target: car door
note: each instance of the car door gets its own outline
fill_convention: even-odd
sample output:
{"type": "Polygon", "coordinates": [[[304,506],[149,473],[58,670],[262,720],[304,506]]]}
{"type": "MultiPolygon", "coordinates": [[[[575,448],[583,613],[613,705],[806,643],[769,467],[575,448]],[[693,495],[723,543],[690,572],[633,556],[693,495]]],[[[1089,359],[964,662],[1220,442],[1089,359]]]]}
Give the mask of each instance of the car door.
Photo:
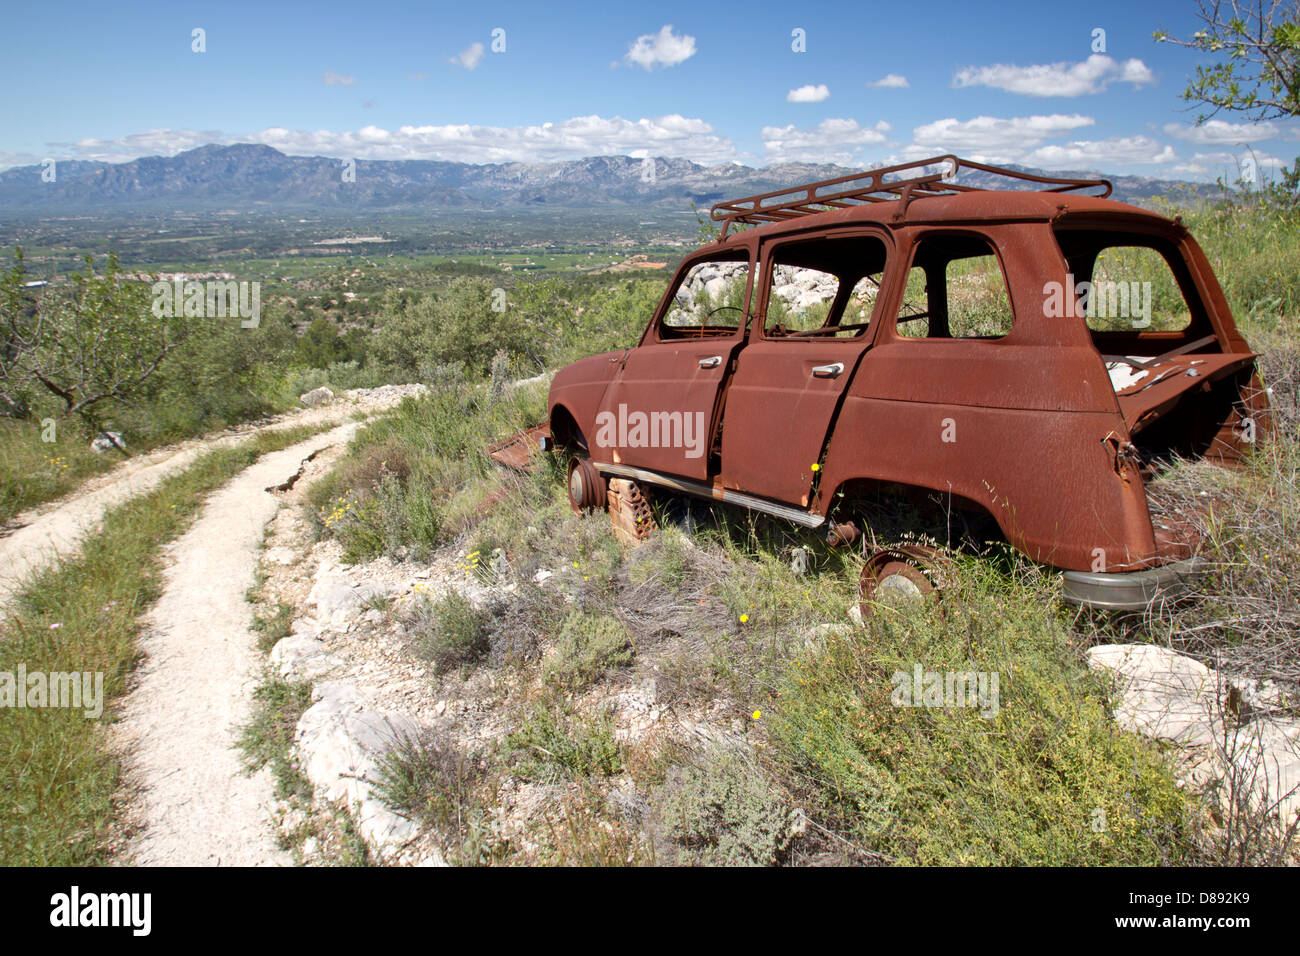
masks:
{"type": "Polygon", "coordinates": [[[706,254],[684,264],[639,347],[628,350],[598,412],[591,456],[595,462],[642,468],[699,481],[709,480],[713,438],[726,382],[744,342],[751,285],[752,245],[742,245],[721,253],[706,254]]]}
{"type": "Polygon", "coordinates": [[[724,487],[808,508],[830,426],[848,384],[873,338],[878,286],[888,261],[892,241],[883,229],[864,228],[764,243],[761,253],[763,282],[759,291],[748,345],[738,354],[735,372],[729,384],[722,427],[721,477],[724,487]]]}

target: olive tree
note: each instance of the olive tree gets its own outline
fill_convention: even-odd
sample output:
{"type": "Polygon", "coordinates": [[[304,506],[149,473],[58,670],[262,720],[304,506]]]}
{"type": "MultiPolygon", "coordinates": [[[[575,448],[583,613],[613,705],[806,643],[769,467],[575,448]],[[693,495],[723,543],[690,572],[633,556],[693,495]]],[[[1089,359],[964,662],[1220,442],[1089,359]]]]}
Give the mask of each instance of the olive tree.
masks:
{"type": "Polygon", "coordinates": [[[1214,56],[1214,62],[1199,66],[1181,97],[1210,110],[1197,118],[1201,123],[1223,110],[1242,113],[1254,122],[1300,116],[1300,0],[1197,0],[1197,17],[1203,25],[1187,38],[1178,38],[1163,30],[1154,33],[1155,40],[1193,49],[1214,56]]]}
{"type": "Polygon", "coordinates": [[[109,254],[103,273],[95,273],[93,257],[85,256],[86,272],[72,276],[66,284],[52,284],[34,292],[24,283],[25,272],[20,250],[13,266],[0,281],[0,396],[8,409],[25,409],[28,402],[41,393],[56,403],[63,417],[76,416],[94,435],[101,431],[105,410],[139,395],[159,370],[167,356],[183,342],[186,331],[184,318],[158,318],[150,308],[150,285],[122,272],[115,254],[109,254]]]}

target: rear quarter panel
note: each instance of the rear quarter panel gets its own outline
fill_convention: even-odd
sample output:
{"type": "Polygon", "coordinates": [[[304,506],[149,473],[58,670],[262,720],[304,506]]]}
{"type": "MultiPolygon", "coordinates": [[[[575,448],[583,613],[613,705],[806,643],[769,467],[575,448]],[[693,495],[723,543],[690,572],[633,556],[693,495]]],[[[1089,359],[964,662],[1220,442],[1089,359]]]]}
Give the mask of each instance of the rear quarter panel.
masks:
{"type": "MultiPolygon", "coordinates": [[[[1133,467],[1116,463],[1107,436],[1124,443],[1128,437],[1105,366],[1080,321],[1047,315],[1044,287],[1050,281],[1066,282],[1066,266],[1047,223],[990,224],[976,230],[991,240],[1002,262],[1014,316],[1013,330],[1001,339],[918,339],[899,336],[894,327],[904,272],[896,271],[875,343],[861,363],[833,429],[820,489],[829,496],[849,481],[863,479],[912,485],[961,496],[982,505],[997,519],[1009,542],[1036,560],[1062,568],[1124,570],[1153,558],[1155,545],[1141,477],[1133,467]]],[[[901,229],[899,252],[905,265],[915,240],[933,228],[901,229]]],[[[823,512],[834,502],[824,496],[817,504],[823,512]]]]}

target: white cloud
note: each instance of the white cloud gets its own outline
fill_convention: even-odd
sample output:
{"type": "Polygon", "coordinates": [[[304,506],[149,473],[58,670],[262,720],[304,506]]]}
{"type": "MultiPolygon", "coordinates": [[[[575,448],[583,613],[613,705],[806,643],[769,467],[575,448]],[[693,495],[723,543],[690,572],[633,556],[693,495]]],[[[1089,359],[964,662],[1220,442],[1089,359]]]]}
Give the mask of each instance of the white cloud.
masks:
{"type": "Polygon", "coordinates": [[[1154,82],[1154,74],[1140,59],[1130,59],[1121,63],[1106,55],[1093,54],[1084,61],[1075,63],[1062,62],[1024,67],[1001,64],[982,67],[969,67],[958,72],[953,81],[953,87],[987,86],[1029,96],[1072,96],[1101,93],[1112,82],[1125,82],[1136,87],[1154,82]]]}
{"type": "Polygon", "coordinates": [[[1256,142],[1269,139],[1278,135],[1279,130],[1274,124],[1267,122],[1257,124],[1249,123],[1236,124],[1220,120],[1212,119],[1199,126],[1176,123],[1168,123],[1162,128],[1166,134],[1194,143],[1208,145],[1226,145],[1244,142],[1256,142]]]}
{"type": "Polygon", "coordinates": [[[322,80],[325,85],[331,85],[352,86],[356,81],[355,76],[342,74],[332,71],[328,71],[323,74],[322,80]]]}
{"type": "Polygon", "coordinates": [[[54,142],[46,144],[57,151],[52,155],[61,158],[119,162],[146,156],[169,156],[210,143],[220,143],[256,141],[245,138],[233,139],[218,131],[154,129],[113,139],[86,138],[72,143],[54,142]]]}
{"type": "Polygon", "coordinates": [[[1093,117],[1077,114],[1053,114],[1024,117],[1000,118],[981,116],[965,122],[949,118],[915,127],[913,143],[901,151],[906,159],[917,159],[952,152],[977,161],[996,163],[1013,163],[1050,169],[1172,163],[1178,159],[1172,146],[1145,135],[1111,137],[1099,140],[1076,140],[1065,143],[1052,143],[1048,141],[1074,130],[1095,125],[1093,117]]]}
{"type": "Polygon", "coordinates": [[[0,151],[0,172],[14,167],[40,164],[45,158],[53,158],[57,161],[62,158],[62,154],[56,155],[47,154],[40,156],[32,153],[15,151],[0,151]]]}
{"type": "Polygon", "coordinates": [[[625,58],[627,62],[637,65],[648,71],[656,67],[666,67],[673,66],[685,61],[695,54],[696,50],[694,37],[687,35],[678,36],[673,33],[671,24],[667,24],[656,34],[648,34],[640,36],[630,46],[625,58]]]}
{"type": "Polygon", "coordinates": [[[1234,183],[1247,164],[1246,160],[1253,160],[1260,175],[1265,179],[1269,179],[1280,176],[1282,168],[1288,165],[1289,160],[1260,152],[1241,149],[1235,152],[1227,151],[1219,151],[1195,154],[1191,163],[1205,169],[1205,176],[1210,177],[1222,176],[1230,183],[1234,183]]]}
{"type": "Polygon", "coordinates": [[[905,76],[891,73],[876,81],[868,83],[869,86],[880,88],[908,88],[910,85],[905,76]]]}
{"type": "Polygon", "coordinates": [[[485,52],[484,44],[480,42],[475,42],[455,56],[448,59],[451,64],[470,70],[476,69],[483,57],[485,52]]]}
{"type": "Polygon", "coordinates": [[[885,144],[890,125],[882,121],[871,127],[862,127],[853,119],[833,118],[824,120],[812,129],[801,129],[791,125],[783,127],[763,127],[761,134],[766,155],[771,162],[788,162],[793,161],[850,164],[856,161],[860,150],[865,146],[885,144]]]}
{"type": "Polygon", "coordinates": [[[48,144],[62,149],[53,156],[119,162],[150,155],[170,155],[208,143],[264,143],[291,155],[373,159],[435,159],[475,163],[564,160],[596,155],[626,155],[640,150],[645,155],[687,158],[702,163],[722,163],[738,157],[733,143],[702,119],[673,114],[630,120],[620,117],[583,116],[534,125],[508,127],[479,125],[404,126],[391,130],[371,125],[355,130],[294,130],[275,126],[251,134],[231,135],[215,131],[155,130],[110,140],[86,139],[73,144],[48,144]]]}
{"type": "Polygon", "coordinates": [[[1045,145],[1026,153],[1019,161],[1029,165],[1050,169],[1174,163],[1178,159],[1172,146],[1165,144],[1145,135],[1126,136],[1094,141],[1077,141],[1061,145],[1045,145]]]}
{"type": "Polygon", "coordinates": [[[950,117],[916,127],[913,134],[916,155],[908,158],[917,158],[946,152],[971,153],[971,158],[998,161],[1013,161],[1027,149],[1038,145],[1050,137],[1095,124],[1093,117],[1076,114],[1053,114],[1005,118],[979,116],[963,122],[950,117]]]}
{"type": "Polygon", "coordinates": [[[789,91],[786,98],[789,103],[816,103],[821,102],[829,98],[830,92],[826,84],[813,85],[809,84],[789,91]]]}

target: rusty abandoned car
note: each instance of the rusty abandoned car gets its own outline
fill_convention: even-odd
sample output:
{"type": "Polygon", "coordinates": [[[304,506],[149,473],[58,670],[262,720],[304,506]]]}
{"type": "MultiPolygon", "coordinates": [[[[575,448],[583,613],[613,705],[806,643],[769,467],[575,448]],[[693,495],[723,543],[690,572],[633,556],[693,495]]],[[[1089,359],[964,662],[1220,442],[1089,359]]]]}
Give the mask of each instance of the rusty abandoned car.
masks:
{"type": "MultiPolygon", "coordinates": [[[[915,489],[993,518],[1008,543],[1035,561],[1062,570],[1065,599],[1101,608],[1136,609],[1183,589],[1197,568],[1196,541],[1185,525],[1148,504],[1148,484],[1162,462],[1177,456],[1233,464],[1247,453],[1268,412],[1253,360],[1206,257],[1180,222],[1110,199],[1109,181],[1042,177],[944,156],[721,203],[711,209],[722,235],[684,258],[637,346],[576,361],[558,372],[549,390],[549,421],[533,436],[568,459],[570,500],[576,511],[609,508],[621,537],[640,538],[652,524],[646,493],[653,488],[734,504],[829,532],[831,541],[854,540],[853,501],[880,487],[915,489]]],[[[882,587],[924,593],[933,583],[923,548],[901,547],[872,555],[863,574],[863,595],[882,587]]]]}

